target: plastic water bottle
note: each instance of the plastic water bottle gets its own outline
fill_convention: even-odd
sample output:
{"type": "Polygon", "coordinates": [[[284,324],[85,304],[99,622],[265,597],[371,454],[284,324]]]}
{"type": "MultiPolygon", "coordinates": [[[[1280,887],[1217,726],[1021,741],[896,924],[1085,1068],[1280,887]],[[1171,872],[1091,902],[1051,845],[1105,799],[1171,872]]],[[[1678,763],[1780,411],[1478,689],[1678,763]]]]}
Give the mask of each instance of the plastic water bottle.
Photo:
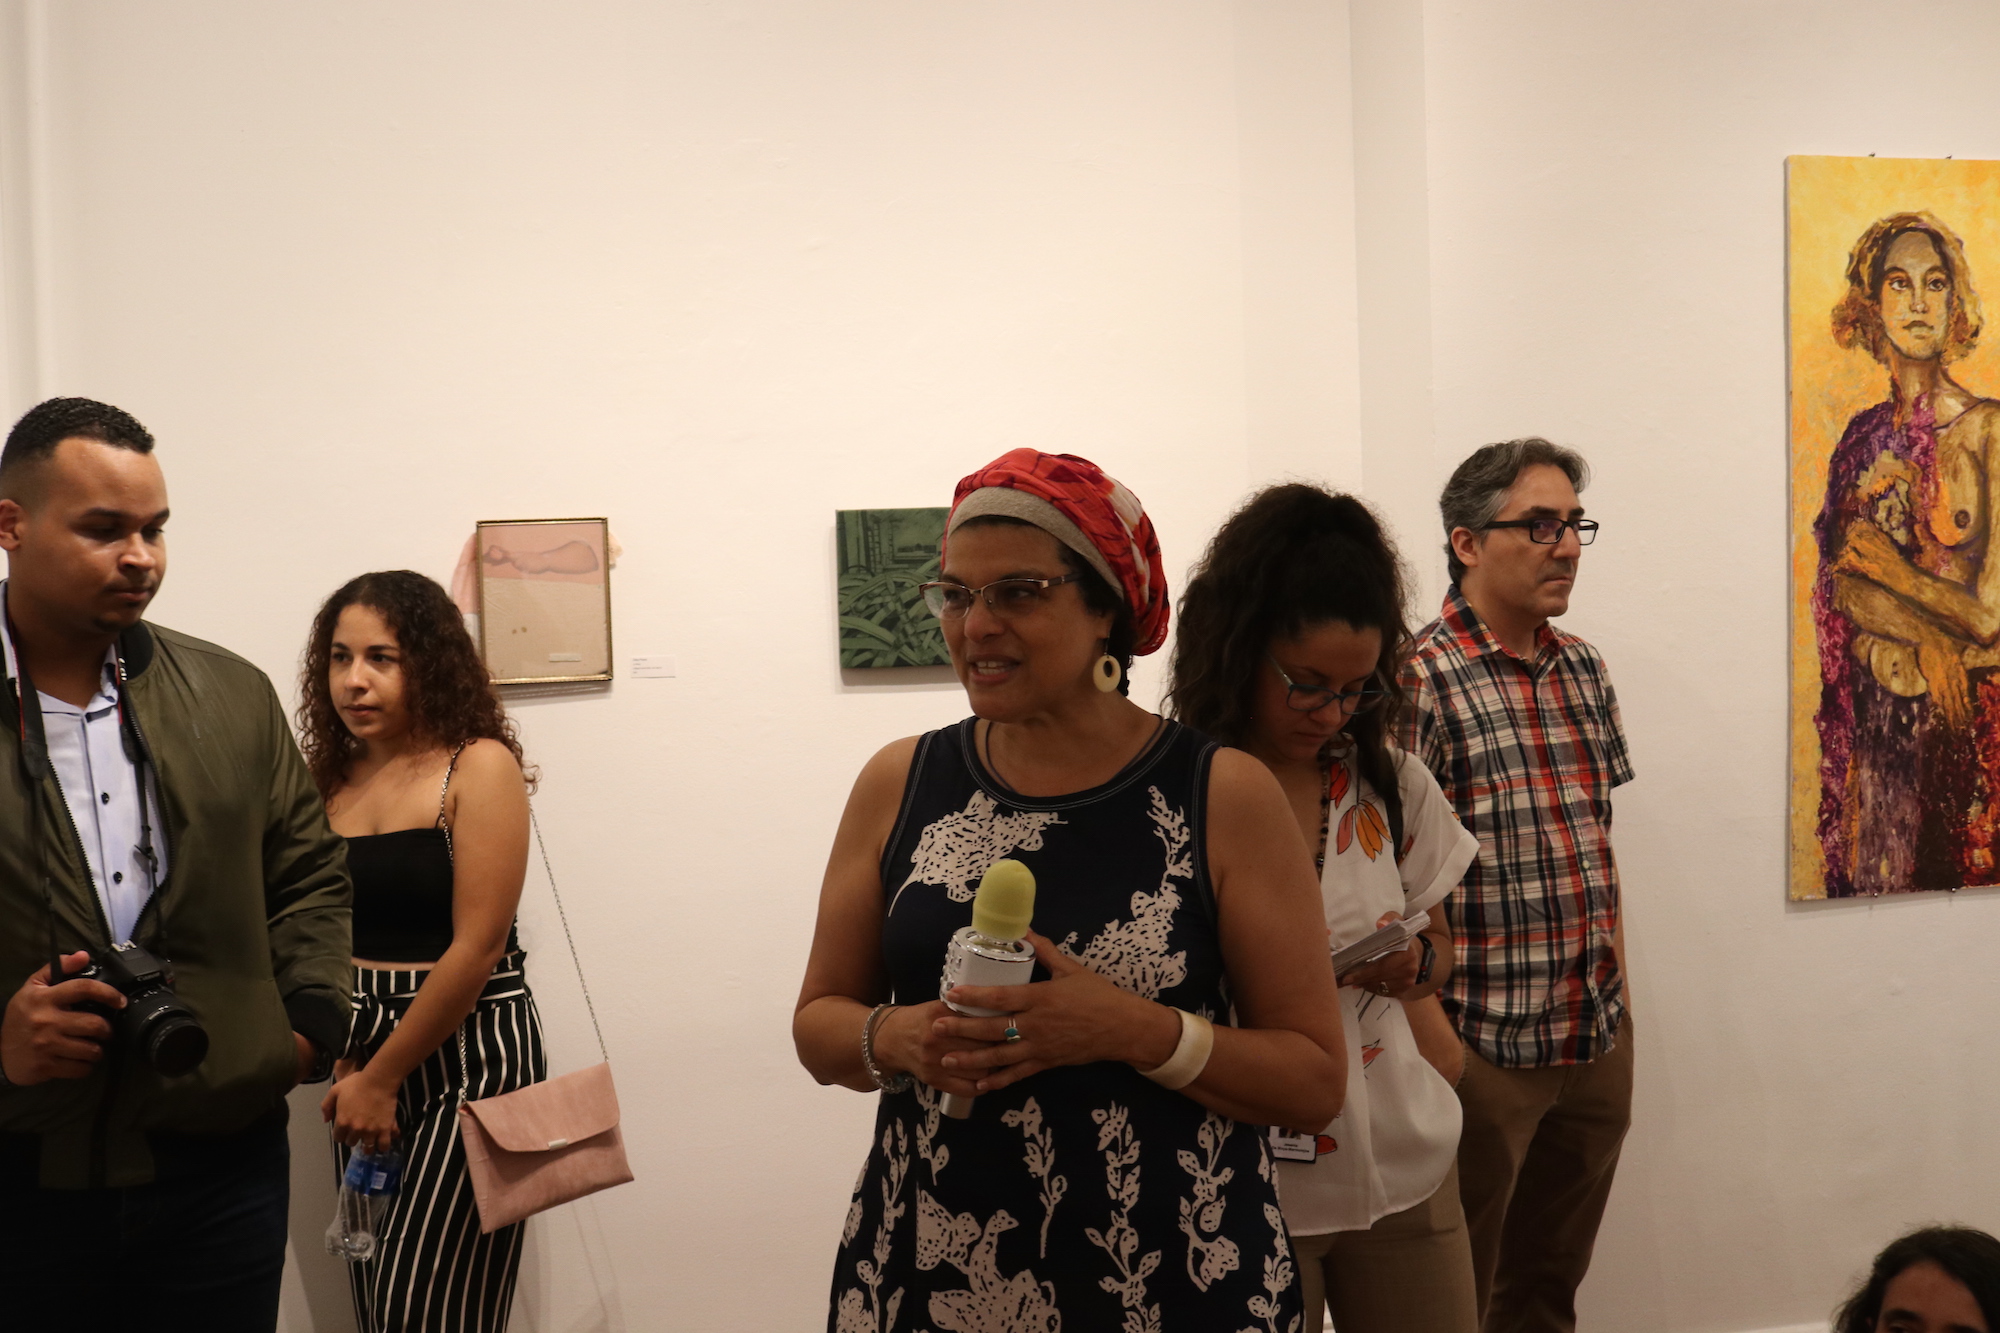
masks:
{"type": "Polygon", "coordinates": [[[358,1147],[352,1149],[340,1186],[336,1216],[326,1232],[327,1251],[336,1257],[357,1262],[371,1258],[376,1253],[378,1229],[400,1184],[402,1165],[400,1154],[392,1148],[369,1154],[358,1147]]]}

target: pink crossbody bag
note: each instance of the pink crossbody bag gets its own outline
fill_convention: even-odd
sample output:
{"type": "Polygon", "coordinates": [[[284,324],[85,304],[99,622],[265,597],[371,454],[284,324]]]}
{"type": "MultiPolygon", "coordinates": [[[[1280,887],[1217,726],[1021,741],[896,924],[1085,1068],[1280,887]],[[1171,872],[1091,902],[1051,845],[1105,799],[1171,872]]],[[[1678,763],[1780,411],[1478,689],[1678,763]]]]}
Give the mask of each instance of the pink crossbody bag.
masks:
{"type": "MultiPolygon", "coordinates": [[[[532,806],[530,820],[603,1060],[597,1065],[491,1098],[468,1100],[465,1024],[456,1033],[460,1067],[458,1122],[483,1233],[488,1233],[542,1211],[633,1180],[619,1128],[620,1115],[607,1050],[532,806]]],[[[451,849],[450,829],[445,825],[446,844],[451,849]]]]}

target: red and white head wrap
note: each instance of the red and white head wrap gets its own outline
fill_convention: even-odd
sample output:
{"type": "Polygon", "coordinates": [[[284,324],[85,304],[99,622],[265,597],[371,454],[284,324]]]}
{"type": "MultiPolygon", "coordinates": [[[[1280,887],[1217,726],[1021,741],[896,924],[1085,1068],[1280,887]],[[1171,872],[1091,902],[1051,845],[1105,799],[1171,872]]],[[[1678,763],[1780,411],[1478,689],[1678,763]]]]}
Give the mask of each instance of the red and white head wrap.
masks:
{"type": "Polygon", "coordinates": [[[1125,597],[1132,613],[1136,656],[1155,652],[1165,641],[1169,617],[1167,588],[1157,534],[1135,495],[1085,458],[1022,448],[1011,451],[959,481],[945,532],[947,547],[951,532],[974,517],[1001,516],[1022,520],[1045,531],[1079,555],[1125,597]]]}

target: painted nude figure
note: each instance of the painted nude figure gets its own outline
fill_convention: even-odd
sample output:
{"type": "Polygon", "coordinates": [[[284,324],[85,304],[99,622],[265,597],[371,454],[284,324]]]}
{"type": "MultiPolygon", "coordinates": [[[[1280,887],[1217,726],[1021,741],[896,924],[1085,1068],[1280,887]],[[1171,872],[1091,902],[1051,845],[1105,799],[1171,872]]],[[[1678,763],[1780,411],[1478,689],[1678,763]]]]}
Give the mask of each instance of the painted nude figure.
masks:
{"type": "Polygon", "coordinates": [[[2000,560],[1987,560],[1992,531],[1991,479],[2000,474],[2000,405],[1956,383],[1947,366],[1973,349],[1982,327],[1981,311],[1959,239],[1928,213],[1901,213],[1875,222],[1849,256],[1847,293],[1833,313],[1833,334],[1841,346],[1865,349],[1889,371],[1890,397],[1852,417],[1831,459],[1825,503],[1816,525],[1821,569],[1813,594],[1823,685],[1816,719],[1822,743],[1819,837],[1825,854],[1828,897],[1996,883],[1995,850],[2000,743],[2000,560]]]}

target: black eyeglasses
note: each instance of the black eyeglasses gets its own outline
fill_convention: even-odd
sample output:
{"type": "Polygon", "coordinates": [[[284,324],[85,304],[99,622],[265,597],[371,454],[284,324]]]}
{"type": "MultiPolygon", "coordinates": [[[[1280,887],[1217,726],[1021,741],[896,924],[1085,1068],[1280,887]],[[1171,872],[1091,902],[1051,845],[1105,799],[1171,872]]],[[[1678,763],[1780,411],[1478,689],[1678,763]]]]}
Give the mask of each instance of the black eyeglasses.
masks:
{"type": "Polygon", "coordinates": [[[1380,705],[1389,697],[1389,691],[1379,686],[1372,686],[1356,691],[1342,692],[1323,687],[1305,685],[1294,682],[1274,657],[1269,659],[1287,690],[1286,704],[1292,710],[1306,713],[1315,712],[1337,703],[1345,716],[1367,711],[1380,705]]]}
{"type": "Polygon", "coordinates": [[[1538,544],[1555,545],[1561,542],[1565,529],[1574,529],[1580,546],[1593,544],[1600,525],[1598,521],[1586,519],[1531,518],[1491,522],[1485,525],[1485,529],[1526,529],[1531,541],[1538,544]]]}
{"type": "Polygon", "coordinates": [[[990,609],[1001,618],[1008,619],[1031,612],[1046,602],[1050,588],[1080,580],[1081,575],[1073,574],[1044,579],[1014,578],[998,580],[978,588],[969,588],[957,582],[932,582],[921,585],[920,590],[931,613],[939,619],[961,620],[970,610],[975,598],[982,598],[990,609]]]}

